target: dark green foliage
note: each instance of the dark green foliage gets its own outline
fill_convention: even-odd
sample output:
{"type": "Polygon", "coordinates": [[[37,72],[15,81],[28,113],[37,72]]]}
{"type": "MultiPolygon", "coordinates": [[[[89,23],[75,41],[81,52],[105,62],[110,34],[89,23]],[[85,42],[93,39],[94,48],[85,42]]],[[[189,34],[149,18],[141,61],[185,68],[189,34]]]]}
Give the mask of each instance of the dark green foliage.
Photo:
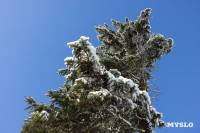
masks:
{"type": "Polygon", "coordinates": [[[105,23],[105,27],[99,26],[95,28],[98,34],[99,32],[98,39],[104,44],[98,47],[98,54],[101,60],[100,62],[108,69],[116,69],[120,71],[123,76],[131,79],[140,85],[140,90],[148,90],[149,86],[147,86],[147,81],[152,77],[151,72],[155,67],[153,64],[159,59],[160,59],[162,55],[168,54],[171,50],[173,43],[172,39],[168,39],[166,40],[163,36],[159,34],[155,35],[150,31],[150,27],[148,19],[149,19],[151,9],[143,10],[137,20],[133,21],[129,21],[127,17],[124,23],[112,20],[112,25],[117,29],[117,33],[113,30],[105,23]]]}
{"type": "Polygon", "coordinates": [[[151,9],[147,9],[142,11],[138,19],[134,21],[129,21],[127,17],[124,23],[112,20],[112,24],[117,29],[117,33],[113,30],[105,23],[105,27],[100,26],[96,27],[96,31],[99,33],[98,38],[103,44],[97,48],[98,51],[91,45],[86,37],[82,37],[77,41],[68,43],[68,47],[73,48],[73,57],[69,57],[65,59],[66,68],[59,70],[58,74],[65,77],[66,81],[62,87],[57,90],[49,90],[46,96],[50,97],[50,105],[46,105],[42,102],[38,103],[31,97],[26,97],[26,102],[30,105],[25,109],[30,109],[30,117],[25,120],[21,133],[94,133],[111,133],[116,132],[125,133],[138,132],[153,133],[153,128],[157,127],[161,128],[165,126],[165,124],[162,120],[162,113],[157,112],[155,108],[151,104],[151,100],[148,93],[149,85],[146,83],[152,78],[151,71],[155,68],[154,63],[161,58],[162,55],[168,54],[171,50],[173,43],[172,39],[165,39],[161,34],[155,35],[150,31],[149,18],[151,9]]]}

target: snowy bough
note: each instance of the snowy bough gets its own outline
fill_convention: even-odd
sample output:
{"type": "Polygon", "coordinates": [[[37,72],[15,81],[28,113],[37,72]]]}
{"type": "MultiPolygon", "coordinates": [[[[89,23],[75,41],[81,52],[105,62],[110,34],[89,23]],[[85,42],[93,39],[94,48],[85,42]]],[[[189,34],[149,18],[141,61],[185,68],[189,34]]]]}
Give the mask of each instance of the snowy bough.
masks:
{"type": "Polygon", "coordinates": [[[45,95],[51,98],[51,105],[46,105],[43,103],[38,103],[31,97],[26,97],[26,100],[30,106],[26,107],[31,111],[31,116],[25,120],[23,127],[22,133],[40,132],[43,133],[62,133],[69,132],[74,133],[115,132],[130,133],[128,132],[152,133],[155,127],[164,128],[165,124],[162,120],[162,113],[156,111],[156,109],[152,106],[151,101],[152,98],[149,96],[150,86],[148,82],[152,77],[151,72],[155,67],[153,64],[164,55],[169,53],[173,45],[172,39],[165,39],[161,34],[155,35],[150,32],[150,27],[148,19],[150,14],[151,9],[147,9],[142,11],[138,19],[134,21],[130,21],[126,19],[125,23],[122,23],[112,20],[113,26],[117,28],[116,32],[113,30],[105,23],[105,27],[100,26],[96,27],[96,31],[99,33],[98,38],[103,44],[95,49],[89,41],[89,38],[82,36],[79,40],[66,44],[73,49],[73,57],[68,57],[64,60],[65,62],[66,68],[59,70],[59,74],[65,77],[66,81],[62,87],[57,90],[51,90],[45,95]]]}

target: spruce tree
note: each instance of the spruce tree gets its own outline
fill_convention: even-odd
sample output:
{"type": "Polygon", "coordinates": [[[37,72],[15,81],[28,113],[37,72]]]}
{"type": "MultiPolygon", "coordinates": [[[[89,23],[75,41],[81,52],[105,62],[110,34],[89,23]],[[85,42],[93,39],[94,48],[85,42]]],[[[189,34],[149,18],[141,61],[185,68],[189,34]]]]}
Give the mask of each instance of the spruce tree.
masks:
{"type": "Polygon", "coordinates": [[[152,70],[155,69],[155,62],[160,59],[162,55],[168,54],[171,50],[173,43],[172,39],[166,39],[160,34],[155,35],[150,30],[150,25],[149,20],[151,9],[144,9],[136,21],[130,21],[127,17],[124,23],[112,20],[112,24],[117,30],[113,30],[107,25],[95,27],[98,34],[99,32],[98,38],[103,44],[96,48],[93,47],[88,37],[81,36],[79,40],[66,44],[73,49],[73,57],[68,57],[64,60],[66,68],[58,70],[59,75],[64,76],[66,80],[62,87],[57,90],[49,90],[46,96],[50,97],[50,105],[47,105],[42,102],[38,103],[31,97],[26,97],[26,102],[30,105],[25,109],[30,109],[30,117],[25,120],[21,133],[64,133],[68,132],[73,133],[105,133],[103,132],[111,133],[115,132],[124,133],[139,132],[152,133],[155,127],[163,128],[166,124],[162,120],[162,113],[156,111],[156,110],[151,103],[152,98],[149,95],[150,86],[148,82],[152,79],[152,70]]]}

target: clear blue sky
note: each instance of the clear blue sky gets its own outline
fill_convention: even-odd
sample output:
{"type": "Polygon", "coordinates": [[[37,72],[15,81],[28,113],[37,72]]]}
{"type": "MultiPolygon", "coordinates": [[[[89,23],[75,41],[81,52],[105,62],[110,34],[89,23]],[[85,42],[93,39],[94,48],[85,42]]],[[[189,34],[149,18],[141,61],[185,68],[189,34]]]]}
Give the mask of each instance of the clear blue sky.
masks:
{"type": "Polygon", "coordinates": [[[72,55],[71,50],[66,45],[67,42],[75,41],[82,35],[90,37],[90,41],[95,47],[102,44],[97,40],[94,26],[103,25],[104,22],[110,24],[110,18],[120,21],[124,21],[124,17],[128,17],[132,20],[136,20],[139,15],[140,11],[146,8],[152,8],[152,19],[150,20],[153,32],[162,34],[167,38],[174,38],[174,44],[173,51],[158,62],[158,68],[154,73],[162,95],[159,96],[159,102],[153,102],[158,111],[163,112],[165,122],[194,122],[194,128],[167,128],[160,130],[156,130],[160,133],[199,133],[200,131],[200,78],[200,51],[200,45],[199,41],[200,37],[200,1],[196,0],[168,0],[164,1],[156,0],[65,0],[0,0],[0,88],[1,94],[0,99],[1,103],[0,108],[0,132],[5,133],[12,133],[19,132],[23,124],[23,120],[30,116],[24,109],[27,105],[24,101],[24,96],[33,96],[38,102],[43,101],[47,104],[49,99],[44,96],[49,89],[57,89],[64,82],[64,78],[57,76],[57,70],[64,67],[64,58],[72,55]]]}

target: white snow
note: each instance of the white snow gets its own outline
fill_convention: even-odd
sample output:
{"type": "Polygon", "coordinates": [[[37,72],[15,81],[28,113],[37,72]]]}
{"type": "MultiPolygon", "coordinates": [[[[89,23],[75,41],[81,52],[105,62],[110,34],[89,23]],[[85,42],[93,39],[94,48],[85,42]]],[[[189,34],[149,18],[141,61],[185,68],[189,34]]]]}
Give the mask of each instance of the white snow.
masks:
{"type": "MultiPolygon", "coordinates": [[[[88,40],[89,40],[89,37],[80,36],[82,37],[77,41],[68,43],[67,45],[71,48],[74,48],[73,51],[76,50],[77,47],[82,48],[83,46],[83,51],[87,53],[88,56],[89,54],[89,60],[93,62],[94,65],[92,66],[94,70],[95,71],[101,74],[107,74],[109,82],[108,81],[109,86],[110,87],[106,89],[102,88],[100,90],[91,92],[88,95],[88,97],[99,96],[103,99],[105,96],[109,95],[114,97],[118,101],[119,99],[119,104],[124,104],[123,100],[127,101],[124,103],[128,103],[130,107],[130,110],[134,110],[138,105],[135,102],[137,99],[144,103],[142,108],[147,112],[149,117],[147,119],[149,122],[149,124],[153,124],[149,121],[153,118],[154,115],[160,114],[160,113],[156,111],[156,109],[151,106],[151,99],[148,93],[149,92],[139,90],[139,88],[138,84],[134,83],[134,81],[130,79],[126,78],[122,76],[116,77],[109,71],[108,71],[100,64],[100,60],[97,54],[96,53],[96,48],[93,46],[91,44],[88,40]],[[124,89],[124,92],[120,93],[120,91],[115,93],[115,89],[111,89],[116,87],[115,85],[119,86],[124,89]],[[131,95],[129,92],[131,92],[132,91],[131,95]]],[[[80,78],[76,79],[75,84],[80,80],[85,84],[92,84],[90,83],[95,81],[89,77],[83,77],[85,78],[80,78]]],[[[113,114],[116,115],[126,123],[131,126],[131,123],[117,114],[113,114]]],[[[117,113],[119,111],[117,107],[113,105],[109,107],[113,108],[117,113]]],[[[67,57],[64,61],[73,60],[73,57],[67,57]]],[[[66,75],[65,79],[66,78],[68,78],[71,76],[72,72],[70,74],[66,75]]],[[[149,43],[154,40],[150,37],[148,43],[149,43]]],[[[158,124],[160,120],[161,119],[157,118],[156,123],[158,124]]],[[[161,37],[163,36],[159,35],[157,35],[161,37]]],[[[111,113],[113,113],[112,110],[111,113]]]]}
{"type": "Polygon", "coordinates": [[[135,102],[137,99],[137,97],[136,93],[132,93],[132,97],[135,102]]]}
{"type": "Polygon", "coordinates": [[[39,114],[39,112],[37,111],[33,112],[29,115],[33,116],[39,114]]]}
{"type": "Polygon", "coordinates": [[[140,91],[140,94],[144,96],[146,99],[149,105],[150,103],[151,105],[151,100],[148,93],[145,91],[140,91]]]}
{"type": "Polygon", "coordinates": [[[133,101],[131,99],[127,98],[126,99],[131,106],[131,109],[134,110],[137,106],[137,104],[133,103],[133,101]]]}
{"type": "Polygon", "coordinates": [[[90,51],[92,56],[97,63],[99,63],[99,58],[96,53],[96,48],[95,50],[94,46],[88,46],[88,48],[90,51]]]}
{"type": "Polygon", "coordinates": [[[105,72],[107,73],[109,78],[111,79],[109,80],[115,80],[115,77],[111,72],[107,71],[105,72]]]}
{"type": "Polygon", "coordinates": [[[67,57],[63,60],[66,62],[70,60],[70,61],[73,60],[73,57],[67,57]]]}
{"type": "Polygon", "coordinates": [[[130,86],[131,89],[135,84],[131,79],[128,79],[121,76],[119,76],[119,79],[122,80],[122,81],[130,86]]]}
{"type": "Polygon", "coordinates": [[[81,36],[79,40],[72,42],[67,43],[67,44],[69,47],[70,48],[71,48],[76,45],[80,45],[80,42],[83,40],[89,40],[89,37],[81,36]]]}
{"type": "Polygon", "coordinates": [[[89,37],[81,36],[80,39],[85,40],[89,40],[89,37]]]}
{"type": "Polygon", "coordinates": [[[49,118],[49,113],[44,110],[40,113],[42,116],[43,121],[44,120],[48,120],[49,118]]]}
{"type": "MultiPolygon", "coordinates": [[[[96,48],[93,46],[91,44],[88,40],[89,40],[89,37],[81,36],[79,40],[72,42],[66,44],[71,48],[75,48],[73,50],[73,54],[75,54],[76,47],[82,47],[84,52],[88,52],[89,54],[89,59],[94,62],[95,62],[93,68],[94,66],[94,70],[97,72],[100,72],[100,74],[103,74],[103,71],[99,62],[99,58],[97,54],[96,53],[96,48]]],[[[70,59],[72,58],[68,58],[65,60],[70,59]]]]}
{"type": "Polygon", "coordinates": [[[119,110],[116,106],[110,105],[110,107],[115,109],[116,112],[119,112],[119,110]]]}
{"type": "Polygon", "coordinates": [[[106,89],[103,89],[103,88],[99,91],[90,92],[89,94],[97,95],[101,95],[102,94],[104,96],[106,96],[111,93],[106,89]]]}
{"type": "Polygon", "coordinates": [[[119,115],[119,118],[123,120],[124,122],[130,126],[131,126],[131,123],[119,115]]]}
{"type": "Polygon", "coordinates": [[[87,84],[87,80],[86,82],[85,78],[81,77],[83,78],[79,78],[74,81],[76,82],[81,81],[85,84],[87,84]]]}
{"type": "Polygon", "coordinates": [[[77,99],[76,98],[77,102],[81,102],[79,101],[81,100],[77,99]]]}
{"type": "Polygon", "coordinates": [[[73,46],[78,44],[79,42],[79,40],[76,41],[67,43],[67,44],[69,47],[70,48],[74,47],[73,46]]]}
{"type": "Polygon", "coordinates": [[[138,96],[140,94],[139,85],[137,84],[136,83],[134,88],[135,90],[135,94],[138,96]]]}
{"type": "Polygon", "coordinates": [[[136,98],[140,93],[140,91],[137,84],[136,84],[130,79],[122,77],[124,76],[119,76],[119,78],[116,78],[111,72],[107,71],[105,72],[107,73],[110,80],[109,79],[111,88],[116,81],[117,84],[120,80],[121,81],[125,84],[129,84],[127,85],[131,88],[134,87],[134,91],[132,95],[135,100],[136,100],[136,98]]]}
{"type": "Polygon", "coordinates": [[[68,79],[71,75],[72,77],[72,72],[70,73],[69,74],[64,76],[66,80],[67,79],[68,79]]]}

